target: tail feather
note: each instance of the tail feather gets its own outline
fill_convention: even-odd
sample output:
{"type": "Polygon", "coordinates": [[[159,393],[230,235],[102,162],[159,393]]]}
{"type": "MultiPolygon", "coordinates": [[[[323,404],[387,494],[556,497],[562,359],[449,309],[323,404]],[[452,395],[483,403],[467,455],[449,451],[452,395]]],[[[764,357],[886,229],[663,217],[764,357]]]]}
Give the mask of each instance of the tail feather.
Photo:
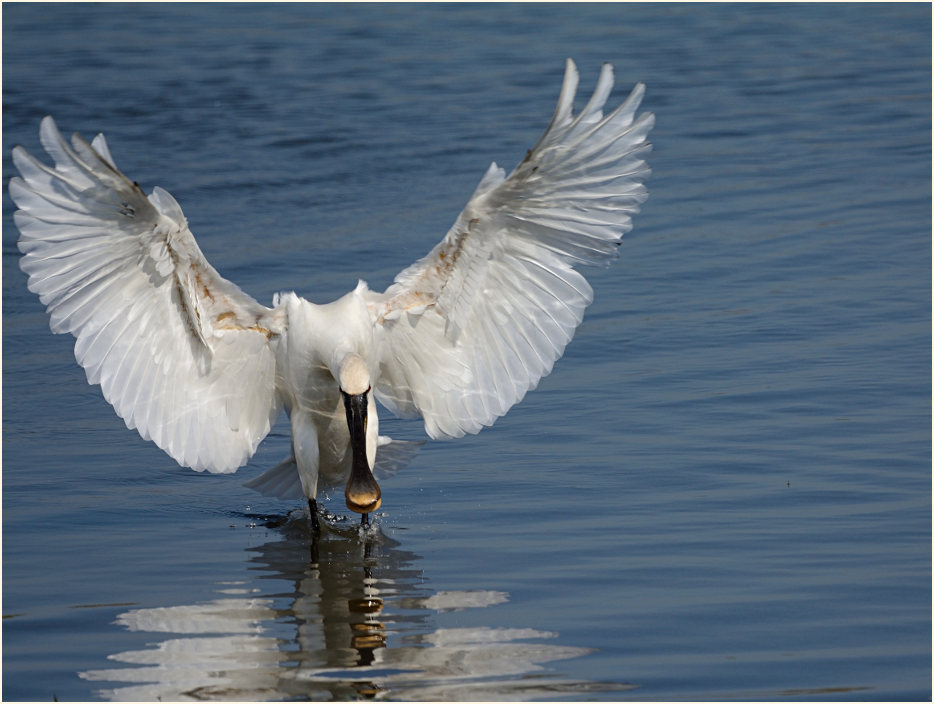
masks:
{"type": "Polygon", "coordinates": [[[394,440],[385,436],[380,436],[377,454],[373,472],[375,477],[381,481],[393,476],[410,463],[426,441],[410,441],[394,440]]]}
{"type": "Polygon", "coordinates": [[[258,476],[244,483],[244,486],[255,490],[265,496],[288,500],[304,498],[304,492],[301,483],[296,462],[294,457],[290,457],[258,476]]]}

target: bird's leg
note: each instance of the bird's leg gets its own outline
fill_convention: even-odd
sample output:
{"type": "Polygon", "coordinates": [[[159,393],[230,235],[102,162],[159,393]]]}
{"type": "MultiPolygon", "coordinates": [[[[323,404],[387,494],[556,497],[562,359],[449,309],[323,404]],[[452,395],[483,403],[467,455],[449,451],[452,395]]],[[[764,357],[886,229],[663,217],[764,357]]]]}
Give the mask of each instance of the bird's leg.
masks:
{"type": "Polygon", "coordinates": [[[361,516],[361,525],[364,529],[368,528],[369,524],[369,522],[368,513],[362,513],[361,516]]]}
{"type": "Polygon", "coordinates": [[[310,498],[308,500],[309,511],[314,534],[320,533],[320,525],[318,517],[317,504],[316,499],[310,498]]]}

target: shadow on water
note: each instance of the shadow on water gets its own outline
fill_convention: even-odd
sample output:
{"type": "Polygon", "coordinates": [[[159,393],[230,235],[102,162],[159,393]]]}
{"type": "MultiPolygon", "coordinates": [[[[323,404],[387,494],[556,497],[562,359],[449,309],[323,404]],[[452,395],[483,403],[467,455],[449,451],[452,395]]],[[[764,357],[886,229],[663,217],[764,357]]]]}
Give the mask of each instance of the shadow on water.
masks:
{"type": "Polygon", "coordinates": [[[508,593],[488,590],[432,591],[421,571],[413,566],[420,558],[373,526],[365,535],[359,527],[327,520],[320,538],[312,539],[305,518],[297,514],[268,523],[282,538],[248,549],[250,569],[258,573],[256,580],[218,583],[218,597],[205,603],[130,610],[119,615],[116,622],[131,631],[158,634],[150,648],[117,653],[109,657],[123,667],[82,672],[83,679],[124,685],[95,692],[100,697],[113,700],[346,699],[462,700],[566,698],[633,688],[629,684],[575,681],[558,676],[545,664],[585,655],[590,649],[547,643],[556,633],[527,628],[489,627],[438,627],[444,613],[495,606],[508,601],[508,593]]]}

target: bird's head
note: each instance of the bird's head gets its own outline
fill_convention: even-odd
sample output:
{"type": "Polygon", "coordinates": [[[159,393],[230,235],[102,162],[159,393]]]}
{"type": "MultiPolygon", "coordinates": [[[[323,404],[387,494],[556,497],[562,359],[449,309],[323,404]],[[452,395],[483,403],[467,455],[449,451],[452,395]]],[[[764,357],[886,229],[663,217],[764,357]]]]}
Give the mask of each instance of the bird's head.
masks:
{"type": "Polygon", "coordinates": [[[351,395],[355,395],[366,394],[370,386],[370,379],[368,370],[364,361],[359,355],[351,353],[345,356],[341,363],[339,371],[339,383],[342,392],[351,395]]]}

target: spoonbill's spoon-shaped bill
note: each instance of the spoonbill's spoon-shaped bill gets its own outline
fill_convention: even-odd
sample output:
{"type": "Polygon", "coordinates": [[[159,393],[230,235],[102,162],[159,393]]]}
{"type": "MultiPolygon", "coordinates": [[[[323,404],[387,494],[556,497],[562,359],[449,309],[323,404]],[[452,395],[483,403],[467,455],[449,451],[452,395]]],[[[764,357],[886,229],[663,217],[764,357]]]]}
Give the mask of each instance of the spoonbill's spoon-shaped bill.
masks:
{"type": "Polygon", "coordinates": [[[74,334],[76,359],[124,421],[182,465],[212,472],[233,472],[249,460],[283,408],[289,413],[292,434],[290,458],[247,483],[266,495],[307,498],[314,523],[318,485],[344,485],[347,507],[366,516],[383,500],[373,470],[404,463],[413,449],[379,436],[376,400],[397,416],[421,419],[430,438],[455,438],[492,424],[548,374],[572,337],[593,292],[576,266],[609,262],[647,194],[643,182],[650,170],[644,162],[653,115],[635,115],[645,89],[640,83],[614,111],[602,112],[613,85],[613,67],[604,64],[593,96],[577,116],[572,111],[579,75],[568,59],[557,108],[542,137],[510,175],[493,163],[445,237],[424,257],[401,272],[384,293],[371,292],[364,282],[331,304],[316,305],[291,292],[278,294],[268,309],[221,276],[204,257],[175,198],[157,186],[149,196],[118,170],[102,134],[89,143],[76,134],[68,145],[49,116],[41,120],[40,141],[55,164],[49,167],[18,146],[11,155],[20,174],[9,183],[28,286],[48,309],[52,332],[74,334]]]}

